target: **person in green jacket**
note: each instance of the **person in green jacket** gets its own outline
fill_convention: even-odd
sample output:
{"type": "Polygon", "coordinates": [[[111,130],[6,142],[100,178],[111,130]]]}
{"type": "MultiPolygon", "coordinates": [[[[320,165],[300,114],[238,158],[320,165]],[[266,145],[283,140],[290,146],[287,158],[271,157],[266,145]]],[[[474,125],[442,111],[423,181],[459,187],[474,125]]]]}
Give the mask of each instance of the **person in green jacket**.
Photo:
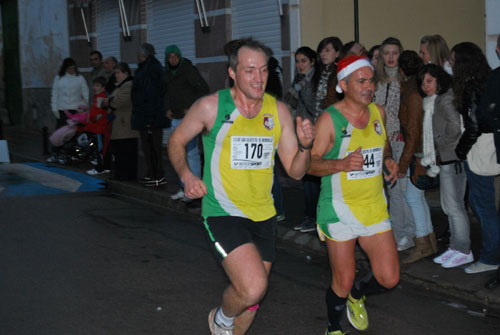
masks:
{"type": "MultiPolygon", "coordinates": [[[[182,120],[186,112],[197,99],[209,93],[209,89],[208,85],[198,70],[189,59],[183,57],[179,48],[175,45],[168,45],[165,51],[165,70],[164,81],[166,89],[167,101],[167,117],[172,120],[170,132],[174,130],[182,120]]],[[[190,168],[197,177],[201,177],[201,163],[198,148],[198,137],[194,137],[186,147],[188,164],[190,168]]],[[[182,199],[187,202],[192,201],[184,195],[183,185],[182,181],[179,181],[181,187],[178,192],[170,197],[174,200],[182,199]]]]}

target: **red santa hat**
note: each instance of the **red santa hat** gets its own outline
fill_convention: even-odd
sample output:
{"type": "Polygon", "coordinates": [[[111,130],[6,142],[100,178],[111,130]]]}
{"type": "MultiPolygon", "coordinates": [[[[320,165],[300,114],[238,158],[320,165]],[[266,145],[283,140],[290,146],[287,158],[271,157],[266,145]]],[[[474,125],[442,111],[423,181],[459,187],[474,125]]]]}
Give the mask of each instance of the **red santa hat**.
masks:
{"type": "MultiPolygon", "coordinates": [[[[352,55],[344,58],[340,60],[337,64],[337,82],[339,82],[348,76],[355,71],[363,67],[370,67],[373,71],[373,66],[367,58],[363,56],[352,55]]],[[[337,93],[342,93],[343,91],[337,83],[336,89],[337,93]]]]}

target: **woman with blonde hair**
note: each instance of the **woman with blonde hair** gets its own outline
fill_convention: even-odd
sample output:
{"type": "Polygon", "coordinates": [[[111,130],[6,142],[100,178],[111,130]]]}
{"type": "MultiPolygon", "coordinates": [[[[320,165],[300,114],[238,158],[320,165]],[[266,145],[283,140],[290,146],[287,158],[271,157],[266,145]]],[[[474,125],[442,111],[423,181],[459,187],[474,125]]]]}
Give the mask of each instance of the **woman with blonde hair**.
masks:
{"type": "Polygon", "coordinates": [[[450,51],[446,42],[442,36],[438,34],[434,35],[427,35],[422,37],[420,43],[420,50],[419,55],[425,64],[432,63],[441,66],[448,74],[452,75],[452,67],[450,62],[451,56],[450,51]]]}
{"type": "MultiPolygon", "coordinates": [[[[403,50],[401,43],[397,38],[389,37],[384,40],[380,46],[377,65],[375,69],[376,90],[374,96],[374,102],[384,108],[386,117],[386,127],[387,137],[392,149],[394,158],[398,164],[405,145],[401,131],[399,116],[401,93],[401,88],[400,84],[403,78],[398,65],[399,57],[403,50]]],[[[405,197],[407,180],[403,179],[398,180],[396,185],[388,188],[389,200],[389,210],[391,218],[392,229],[397,243],[398,251],[402,251],[414,246],[413,236],[414,232],[414,219],[405,197]]]]}

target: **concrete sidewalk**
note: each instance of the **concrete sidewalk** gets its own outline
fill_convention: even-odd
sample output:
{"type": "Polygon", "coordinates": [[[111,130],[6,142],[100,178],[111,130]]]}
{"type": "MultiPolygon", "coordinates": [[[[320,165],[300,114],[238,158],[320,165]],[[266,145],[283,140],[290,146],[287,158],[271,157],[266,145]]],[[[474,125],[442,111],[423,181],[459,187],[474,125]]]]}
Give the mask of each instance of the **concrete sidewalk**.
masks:
{"type": "MultiPolygon", "coordinates": [[[[436,291],[468,300],[474,304],[482,304],[486,315],[490,309],[496,310],[500,309],[500,287],[490,290],[484,288],[484,283],[496,273],[490,272],[472,275],[466,274],[463,270],[464,266],[457,268],[445,269],[433,263],[431,257],[413,264],[401,266],[401,279],[420,285],[425,290],[436,291]]],[[[285,212],[287,219],[278,224],[278,236],[284,245],[301,248],[306,254],[326,254],[326,247],[318,239],[316,233],[304,233],[296,232],[292,228],[302,220],[304,208],[303,193],[301,183],[284,176],[280,176],[283,190],[283,197],[285,212]]],[[[200,200],[187,204],[181,201],[172,201],[169,196],[177,191],[178,186],[174,172],[168,163],[165,152],[164,156],[166,169],[167,185],[156,188],[147,188],[138,182],[128,182],[109,180],[105,177],[101,178],[108,180],[108,191],[124,196],[196,217],[200,216],[200,200]]],[[[26,130],[18,127],[4,127],[4,135],[8,142],[9,148],[13,162],[45,161],[47,157],[43,155],[43,141],[41,131],[26,130]]],[[[435,231],[438,236],[444,235],[448,229],[447,218],[440,210],[439,191],[425,192],[430,208],[435,231]]],[[[480,225],[471,213],[471,228],[472,250],[477,260],[479,255],[481,234],[480,225]]],[[[64,167],[84,172],[92,167],[88,162],[76,162],[64,167]]],[[[356,252],[358,264],[366,266],[367,262],[365,255],[361,252],[356,252]]],[[[440,242],[440,251],[445,251],[447,240],[440,242]]],[[[139,159],[140,171],[143,169],[141,155],[139,159]]],[[[404,259],[404,252],[399,256],[404,259]]]]}

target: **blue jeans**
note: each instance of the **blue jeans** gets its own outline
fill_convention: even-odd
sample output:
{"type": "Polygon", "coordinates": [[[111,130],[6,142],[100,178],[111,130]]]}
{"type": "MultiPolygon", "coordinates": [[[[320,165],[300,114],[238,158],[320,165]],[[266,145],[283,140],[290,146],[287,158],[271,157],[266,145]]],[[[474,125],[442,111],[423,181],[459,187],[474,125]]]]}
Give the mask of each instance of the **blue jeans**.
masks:
{"type": "Polygon", "coordinates": [[[425,197],[425,191],[421,190],[414,186],[410,180],[407,180],[406,187],[406,192],[405,196],[409,207],[413,215],[415,226],[415,236],[419,238],[423,237],[433,232],[433,228],[430,214],[430,210],[425,197]]]}
{"type": "MultiPolygon", "coordinates": [[[[191,140],[186,146],[186,159],[189,167],[193,174],[201,179],[201,162],[198,147],[198,139],[199,135],[191,140]]],[[[170,133],[174,131],[177,126],[181,123],[182,119],[173,119],[171,128],[170,133]]],[[[179,180],[182,189],[185,185],[179,180]]]]}
{"type": "MultiPolygon", "coordinates": [[[[412,182],[407,178],[399,178],[395,186],[390,186],[386,189],[389,196],[389,211],[392,229],[396,242],[400,241],[404,236],[411,240],[415,235],[415,230],[416,230],[413,213],[406,199],[407,184],[412,182]]],[[[398,165],[404,148],[404,142],[396,141],[391,141],[392,154],[398,165]]]]}
{"type": "Polygon", "coordinates": [[[440,165],[440,198],[442,210],[448,217],[450,232],[450,248],[457,250],[463,253],[469,253],[470,249],[470,231],[469,220],[464,202],[464,198],[466,187],[466,176],[463,167],[463,163],[440,165]]]}
{"type": "Polygon", "coordinates": [[[494,265],[498,265],[499,239],[499,219],[495,204],[495,199],[494,176],[484,176],[478,175],[471,171],[466,161],[465,164],[465,169],[469,186],[469,202],[476,216],[480,220],[482,235],[482,246],[479,261],[485,264],[494,265]]]}

